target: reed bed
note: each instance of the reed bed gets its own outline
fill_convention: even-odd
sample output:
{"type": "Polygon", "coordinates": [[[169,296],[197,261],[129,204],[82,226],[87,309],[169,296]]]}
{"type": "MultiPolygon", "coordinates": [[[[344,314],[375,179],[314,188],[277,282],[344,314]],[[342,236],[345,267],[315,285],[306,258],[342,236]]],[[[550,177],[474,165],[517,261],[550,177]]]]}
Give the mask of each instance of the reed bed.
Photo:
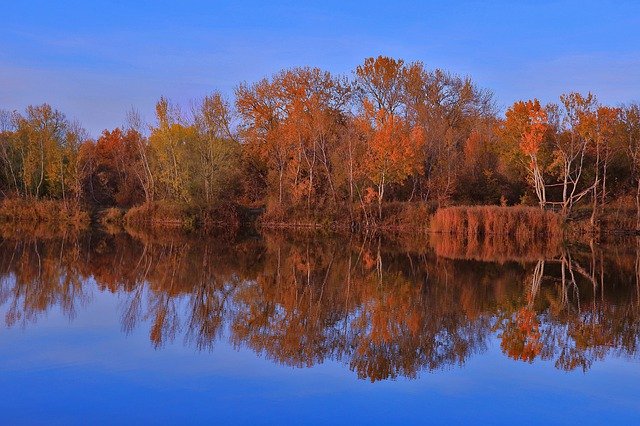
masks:
{"type": "Polygon", "coordinates": [[[517,238],[528,238],[532,236],[540,237],[563,234],[563,220],[559,214],[549,211],[545,211],[534,207],[516,206],[509,207],[495,206],[456,206],[437,210],[431,222],[431,232],[470,235],[511,235],[517,238]]]}
{"type": "Polygon", "coordinates": [[[563,222],[561,216],[555,213],[532,207],[517,206],[511,207],[487,206],[460,206],[440,209],[436,212],[431,223],[431,242],[438,256],[450,258],[505,262],[510,261],[531,261],[552,258],[559,254],[563,243],[563,222]]]}

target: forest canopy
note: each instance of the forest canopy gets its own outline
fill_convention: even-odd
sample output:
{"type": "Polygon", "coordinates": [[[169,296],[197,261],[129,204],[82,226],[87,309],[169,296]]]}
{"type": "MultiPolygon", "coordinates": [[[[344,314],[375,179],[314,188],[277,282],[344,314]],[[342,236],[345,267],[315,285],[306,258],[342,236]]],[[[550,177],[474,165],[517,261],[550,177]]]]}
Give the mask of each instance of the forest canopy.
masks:
{"type": "Polygon", "coordinates": [[[4,198],[60,200],[94,208],[126,208],[160,202],[201,208],[233,206],[264,210],[264,217],[273,221],[354,221],[369,224],[417,210],[433,211],[438,207],[463,204],[532,205],[571,216],[579,209],[588,209],[593,224],[611,202],[627,205],[640,212],[640,104],[602,105],[593,93],[561,93],[557,102],[544,105],[536,98],[518,101],[501,113],[490,90],[480,87],[467,76],[460,76],[416,62],[380,56],[368,58],[347,77],[311,67],[288,68],[256,82],[237,84],[232,100],[215,91],[185,109],[162,96],[157,102],[154,123],[144,123],[134,109],[127,113],[126,125],[105,131],[93,141],[82,126],[48,104],[27,107],[25,111],[0,111],[0,195],[4,198]]]}

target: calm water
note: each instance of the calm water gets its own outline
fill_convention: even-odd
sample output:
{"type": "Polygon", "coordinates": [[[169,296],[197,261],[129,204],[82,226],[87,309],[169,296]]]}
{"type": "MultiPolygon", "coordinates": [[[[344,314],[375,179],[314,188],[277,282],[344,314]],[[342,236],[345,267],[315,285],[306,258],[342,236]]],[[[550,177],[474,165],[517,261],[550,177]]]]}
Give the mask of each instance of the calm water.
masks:
{"type": "Polygon", "coordinates": [[[640,245],[636,240],[560,245],[550,242],[520,244],[495,240],[469,242],[448,238],[347,237],[273,233],[241,239],[200,238],[163,234],[89,232],[77,235],[36,230],[27,233],[5,232],[0,245],[0,411],[2,424],[173,423],[471,423],[636,423],[640,417],[640,245]]]}

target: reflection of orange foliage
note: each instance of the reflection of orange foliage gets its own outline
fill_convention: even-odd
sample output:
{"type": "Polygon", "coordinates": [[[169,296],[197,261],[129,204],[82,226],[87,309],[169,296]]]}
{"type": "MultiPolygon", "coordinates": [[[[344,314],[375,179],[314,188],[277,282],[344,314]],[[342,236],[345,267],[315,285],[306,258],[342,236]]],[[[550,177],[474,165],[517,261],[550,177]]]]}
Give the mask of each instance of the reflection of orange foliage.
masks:
{"type": "Polygon", "coordinates": [[[369,252],[368,250],[363,253],[362,258],[362,264],[364,268],[368,270],[372,268],[373,268],[376,263],[376,261],[373,255],[370,251],[369,252]]]}
{"type": "Polygon", "coordinates": [[[513,359],[532,362],[542,350],[542,344],[540,341],[539,323],[535,311],[524,307],[516,312],[515,322],[510,320],[501,336],[501,347],[504,353],[513,359]]]}
{"type": "MultiPolygon", "coordinates": [[[[380,380],[397,377],[415,377],[421,370],[431,370],[464,363],[469,357],[485,349],[496,319],[509,312],[508,321],[502,321],[502,349],[511,357],[526,360],[557,357],[560,368],[588,367],[592,359],[606,355],[613,348],[629,355],[637,354],[638,307],[635,302],[635,286],[617,286],[592,301],[589,291],[580,291],[581,312],[564,309],[559,286],[550,278],[533,300],[526,265],[510,263],[500,266],[436,258],[426,245],[385,238],[356,241],[300,232],[292,234],[266,233],[263,239],[232,241],[191,236],[177,232],[144,233],[140,228],[135,234],[52,234],[45,239],[1,234],[0,271],[6,271],[17,279],[0,279],[0,305],[7,308],[5,320],[9,325],[26,324],[58,306],[69,316],[96,291],[117,293],[123,299],[122,326],[127,333],[142,322],[154,347],[161,347],[184,331],[185,342],[203,349],[212,348],[226,329],[232,342],[281,363],[294,366],[310,366],[331,359],[347,364],[359,377],[380,380]],[[520,306],[537,306],[538,318],[534,311],[520,306]]],[[[612,255],[629,262],[617,265],[622,282],[633,275],[635,251],[612,255]]]]}
{"type": "Polygon", "coordinates": [[[409,332],[414,333],[417,331],[420,321],[420,313],[415,311],[416,307],[412,302],[416,295],[413,289],[407,284],[398,283],[397,291],[375,296],[371,295],[372,299],[371,302],[367,303],[363,314],[370,313],[370,335],[366,336],[365,340],[370,339],[371,343],[378,345],[386,343],[387,344],[394,342],[399,336],[405,333],[404,327],[407,327],[409,332]]]}

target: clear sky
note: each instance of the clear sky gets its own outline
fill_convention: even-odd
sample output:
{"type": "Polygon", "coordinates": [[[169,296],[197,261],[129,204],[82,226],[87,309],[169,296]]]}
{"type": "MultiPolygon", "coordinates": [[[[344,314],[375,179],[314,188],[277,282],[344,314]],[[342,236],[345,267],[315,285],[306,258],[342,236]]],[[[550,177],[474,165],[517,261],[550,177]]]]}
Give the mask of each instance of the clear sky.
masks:
{"type": "Polygon", "coordinates": [[[238,82],[255,80],[286,67],[301,65],[317,66],[333,72],[347,74],[367,56],[385,55],[423,61],[429,69],[437,67],[472,77],[480,86],[494,90],[499,108],[504,108],[517,99],[537,97],[545,102],[555,100],[561,92],[593,90],[602,102],[616,104],[640,99],[640,0],[594,1],[401,1],[222,1],[104,0],[64,1],[0,0],[0,109],[23,109],[26,105],[47,102],[79,121],[95,136],[103,129],[122,125],[126,110],[135,105],[147,120],[152,120],[154,103],[162,94],[181,104],[217,89],[230,95],[238,82]]]}

